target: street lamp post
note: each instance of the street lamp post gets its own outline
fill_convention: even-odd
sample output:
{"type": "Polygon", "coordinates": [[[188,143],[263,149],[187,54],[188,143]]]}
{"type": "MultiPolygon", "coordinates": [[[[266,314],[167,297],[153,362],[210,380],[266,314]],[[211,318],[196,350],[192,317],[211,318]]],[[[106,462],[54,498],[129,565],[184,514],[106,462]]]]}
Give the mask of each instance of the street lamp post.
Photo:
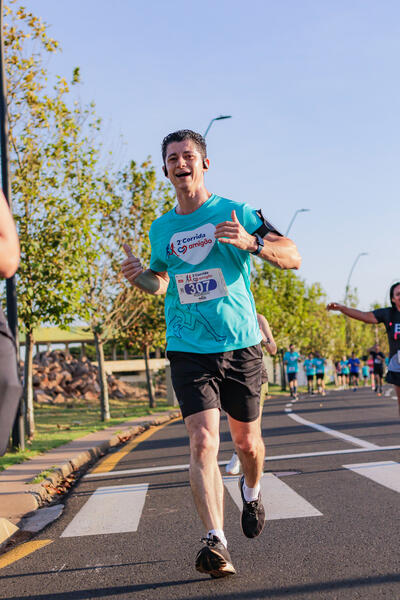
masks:
{"type": "Polygon", "coordinates": [[[295,220],[298,213],[304,212],[308,212],[312,209],[302,208],[297,210],[296,210],[289,224],[288,228],[286,232],[285,237],[287,237],[290,230],[295,220]]]}
{"type": "Polygon", "coordinates": [[[206,137],[214,121],[222,120],[232,118],[232,116],[228,115],[221,115],[218,117],[216,117],[211,120],[204,134],[203,135],[204,139],[206,137]]]}
{"type": "Polygon", "coordinates": [[[345,290],[345,298],[344,303],[346,304],[350,287],[350,280],[356,265],[360,257],[368,255],[368,253],[366,252],[362,252],[360,253],[359,253],[354,261],[349,274],[345,290]]]}
{"type": "MultiPolygon", "coordinates": [[[[345,290],[345,295],[344,302],[345,306],[347,303],[350,286],[350,282],[352,274],[358,261],[362,256],[365,256],[369,253],[363,252],[359,253],[354,261],[349,274],[345,290]]],[[[345,319],[345,327],[346,345],[348,349],[350,347],[351,339],[350,322],[349,324],[350,319],[345,319]]]]}

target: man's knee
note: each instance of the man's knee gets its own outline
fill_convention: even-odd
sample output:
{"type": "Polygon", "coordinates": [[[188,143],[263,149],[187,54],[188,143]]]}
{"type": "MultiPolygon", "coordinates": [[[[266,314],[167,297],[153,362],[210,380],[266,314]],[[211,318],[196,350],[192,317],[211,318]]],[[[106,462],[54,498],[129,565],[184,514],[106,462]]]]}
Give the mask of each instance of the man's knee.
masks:
{"type": "Polygon", "coordinates": [[[206,459],[208,460],[212,457],[217,457],[219,446],[219,437],[215,434],[204,427],[202,427],[191,433],[190,440],[191,455],[197,462],[201,462],[206,459]]]}
{"type": "Polygon", "coordinates": [[[248,435],[239,436],[239,437],[235,439],[235,444],[237,449],[247,455],[255,458],[263,448],[264,445],[262,440],[261,435],[248,434],[248,435]]]}

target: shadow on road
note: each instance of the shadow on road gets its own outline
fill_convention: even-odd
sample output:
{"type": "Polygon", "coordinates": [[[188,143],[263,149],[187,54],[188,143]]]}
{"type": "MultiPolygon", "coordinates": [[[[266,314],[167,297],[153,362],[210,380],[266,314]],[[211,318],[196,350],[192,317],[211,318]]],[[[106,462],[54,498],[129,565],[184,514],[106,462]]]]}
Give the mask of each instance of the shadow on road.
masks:
{"type": "MultiPolygon", "coordinates": [[[[172,589],[177,586],[183,586],[203,582],[209,587],[211,583],[215,586],[213,590],[213,596],[221,600],[261,600],[265,598],[276,598],[292,596],[296,594],[303,594],[314,595],[320,598],[320,594],[353,588],[364,593],[371,587],[400,582],[400,573],[391,573],[384,575],[365,577],[359,577],[322,582],[303,584],[274,588],[267,587],[263,589],[251,589],[244,591],[230,591],[225,593],[221,590],[224,580],[217,582],[212,582],[207,578],[200,578],[185,580],[133,585],[100,588],[45,594],[22,596],[26,600],[85,600],[93,598],[102,598],[148,591],[160,589],[172,589]]],[[[191,600],[204,600],[204,595],[191,596],[191,600]]],[[[15,600],[15,596],[11,597],[3,597],[2,600],[15,600]]],[[[236,580],[229,578],[229,584],[236,580]]]]}

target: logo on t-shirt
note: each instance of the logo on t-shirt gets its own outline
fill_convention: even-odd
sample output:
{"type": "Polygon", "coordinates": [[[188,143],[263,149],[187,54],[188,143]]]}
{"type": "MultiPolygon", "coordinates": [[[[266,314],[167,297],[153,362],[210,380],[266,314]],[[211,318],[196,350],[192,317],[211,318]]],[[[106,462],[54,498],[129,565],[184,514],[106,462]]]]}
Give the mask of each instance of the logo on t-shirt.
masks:
{"type": "Polygon", "coordinates": [[[200,264],[207,257],[216,242],[214,234],[215,230],[215,225],[208,223],[194,230],[175,233],[171,238],[169,243],[166,249],[167,257],[175,256],[190,264],[195,265],[200,264]]]}
{"type": "Polygon", "coordinates": [[[394,326],[394,338],[396,341],[399,336],[400,338],[400,323],[395,323],[394,326]]]}

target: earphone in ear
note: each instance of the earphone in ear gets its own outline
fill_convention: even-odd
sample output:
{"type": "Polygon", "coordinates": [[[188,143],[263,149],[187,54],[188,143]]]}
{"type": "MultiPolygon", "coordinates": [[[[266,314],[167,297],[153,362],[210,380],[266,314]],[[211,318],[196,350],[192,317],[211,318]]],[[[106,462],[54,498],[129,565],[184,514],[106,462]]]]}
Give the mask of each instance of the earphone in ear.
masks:
{"type": "Polygon", "coordinates": [[[203,167],[204,169],[208,169],[208,165],[206,159],[203,159],[203,167]]]}
{"type": "Polygon", "coordinates": [[[164,164],[162,168],[165,176],[168,177],[168,173],[167,169],[165,165],[164,164]]]}

